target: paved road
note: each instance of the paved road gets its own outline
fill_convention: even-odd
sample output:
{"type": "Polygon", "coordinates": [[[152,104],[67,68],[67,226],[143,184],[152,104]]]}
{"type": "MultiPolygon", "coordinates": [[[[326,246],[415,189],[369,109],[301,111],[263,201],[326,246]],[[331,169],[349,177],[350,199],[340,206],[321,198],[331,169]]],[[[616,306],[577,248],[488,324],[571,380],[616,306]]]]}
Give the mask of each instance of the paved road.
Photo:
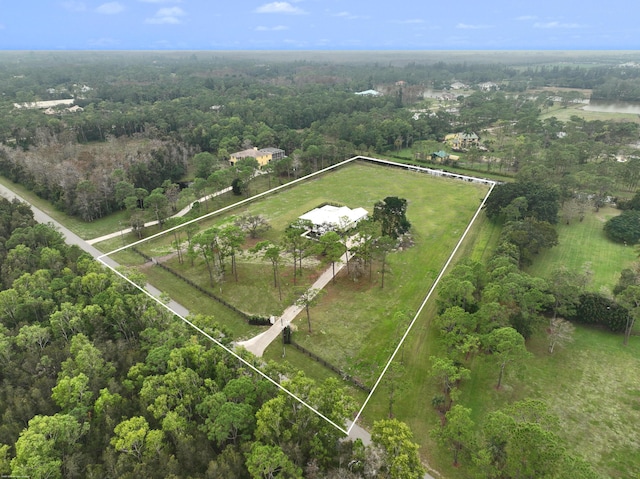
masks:
{"type": "MultiPolygon", "coordinates": [[[[33,205],[30,205],[34,215],[35,220],[40,223],[51,224],[65,237],[67,243],[76,245],[97,259],[104,254],[67,228],[62,225],[47,214],[33,205]]],[[[185,317],[189,316],[189,310],[175,301],[171,301],[166,305],[175,313],[185,317]]],[[[27,201],[3,185],[0,185],[0,195],[10,200],[16,198],[25,203],[29,204],[27,201]]],[[[121,266],[115,261],[109,257],[104,257],[100,261],[115,269],[121,266]]],[[[156,298],[159,298],[161,293],[158,289],[147,283],[145,289],[156,298]]]]}

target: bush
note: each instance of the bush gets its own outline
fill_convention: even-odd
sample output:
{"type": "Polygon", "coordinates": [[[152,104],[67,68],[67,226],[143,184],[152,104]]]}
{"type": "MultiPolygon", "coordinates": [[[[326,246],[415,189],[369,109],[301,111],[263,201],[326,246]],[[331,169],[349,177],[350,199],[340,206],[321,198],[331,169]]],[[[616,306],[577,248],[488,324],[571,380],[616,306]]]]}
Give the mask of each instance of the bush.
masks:
{"type": "Polygon", "coordinates": [[[270,318],[257,315],[253,315],[248,317],[248,322],[250,325],[265,326],[271,326],[270,318]]]}
{"type": "Polygon", "coordinates": [[[625,330],[627,319],[629,313],[627,309],[607,297],[597,293],[585,293],[580,296],[580,301],[576,309],[575,316],[569,319],[586,324],[591,324],[602,325],[614,332],[621,332],[625,330]]]}
{"type": "Polygon", "coordinates": [[[605,223],[604,230],[608,237],[614,241],[631,245],[637,243],[640,239],[640,211],[632,210],[625,210],[623,213],[610,219],[605,223]]]}

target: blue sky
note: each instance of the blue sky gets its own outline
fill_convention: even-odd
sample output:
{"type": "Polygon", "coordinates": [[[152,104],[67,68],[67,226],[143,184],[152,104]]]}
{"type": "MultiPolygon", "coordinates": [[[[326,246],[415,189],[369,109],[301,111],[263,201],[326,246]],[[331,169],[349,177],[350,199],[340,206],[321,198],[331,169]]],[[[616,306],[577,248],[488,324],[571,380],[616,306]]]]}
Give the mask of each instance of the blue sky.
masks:
{"type": "Polygon", "coordinates": [[[530,50],[585,50],[640,49],[640,4],[633,0],[609,0],[605,2],[566,0],[413,1],[401,0],[291,0],[285,1],[233,0],[0,0],[0,50],[128,50],[173,49],[196,50],[530,50]]]}

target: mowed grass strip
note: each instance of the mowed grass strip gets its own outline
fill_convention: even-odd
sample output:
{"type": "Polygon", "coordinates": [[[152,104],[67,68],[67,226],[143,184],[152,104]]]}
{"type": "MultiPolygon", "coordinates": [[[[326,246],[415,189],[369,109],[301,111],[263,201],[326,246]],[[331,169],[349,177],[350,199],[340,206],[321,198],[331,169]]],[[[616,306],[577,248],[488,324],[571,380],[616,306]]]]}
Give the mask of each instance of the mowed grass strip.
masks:
{"type": "Polygon", "coordinates": [[[172,299],[188,308],[191,314],[201,314],[213,317],[216,322],[225,328],[235,340],[250,338],[264,331],[265,327],[249,325],[244,318],[220,303],[202,294],[186,283],[178,279],[170,273],[156,266],[146,266],[143,270],[149,282],[165,293],[172,299]]]}
{"type": "Polygon", "coordinates": [[[637,252],[634,247],[621,245],[613,242],[607,238],[603,230],[604,223],[612,217],[617,215],[621,212],[611,207],[606,207],[597,212],[591,212],[587,214],[582,222],[575,220],[568,226],[561,221],[557,226],[559,238],[559,245],[542,252],[534,259],[534,264],[525,271],[533,276],[548,277],[551,271],[560,266],[564,266],[573,271],[580,271],[588,262],[593,273],[593,282],[589,289],[597,291],[602,287],[612,289],[618,281],[621,270],[629,266],[633,261],[637,260],[637,252]]]}

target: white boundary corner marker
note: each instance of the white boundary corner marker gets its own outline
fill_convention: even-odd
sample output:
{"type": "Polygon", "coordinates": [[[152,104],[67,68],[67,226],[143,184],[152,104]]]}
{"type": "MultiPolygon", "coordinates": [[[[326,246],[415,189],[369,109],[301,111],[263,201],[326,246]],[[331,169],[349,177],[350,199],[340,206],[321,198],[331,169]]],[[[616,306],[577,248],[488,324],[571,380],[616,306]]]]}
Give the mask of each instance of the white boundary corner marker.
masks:
{"type": "Polygon", "coordinates": [[[148,296],[172,314],[179,317],[182,321],[244,364],[288,395],[299,402],[340,431],[348,436],[370,400],[421,313],[475,221],[496,184],[495,181],[420,167],[370,157],[356,156],[346,160],[267,191],[225,207],[135,242],[101,255],[97,259],[117,275],[148,296]],[[348,429],[337,424],[305,401],[297,396],[243,358],[171,308],[161,300],[131,280],[115,268],[106,262],[103,258],[159,237],[179,228],[238,207],[310,179],[326,172],[340,167],[359,159],[427,174],[489,185],[490,188],[440,272],[398,344],[366,399],[348,429]]]}

